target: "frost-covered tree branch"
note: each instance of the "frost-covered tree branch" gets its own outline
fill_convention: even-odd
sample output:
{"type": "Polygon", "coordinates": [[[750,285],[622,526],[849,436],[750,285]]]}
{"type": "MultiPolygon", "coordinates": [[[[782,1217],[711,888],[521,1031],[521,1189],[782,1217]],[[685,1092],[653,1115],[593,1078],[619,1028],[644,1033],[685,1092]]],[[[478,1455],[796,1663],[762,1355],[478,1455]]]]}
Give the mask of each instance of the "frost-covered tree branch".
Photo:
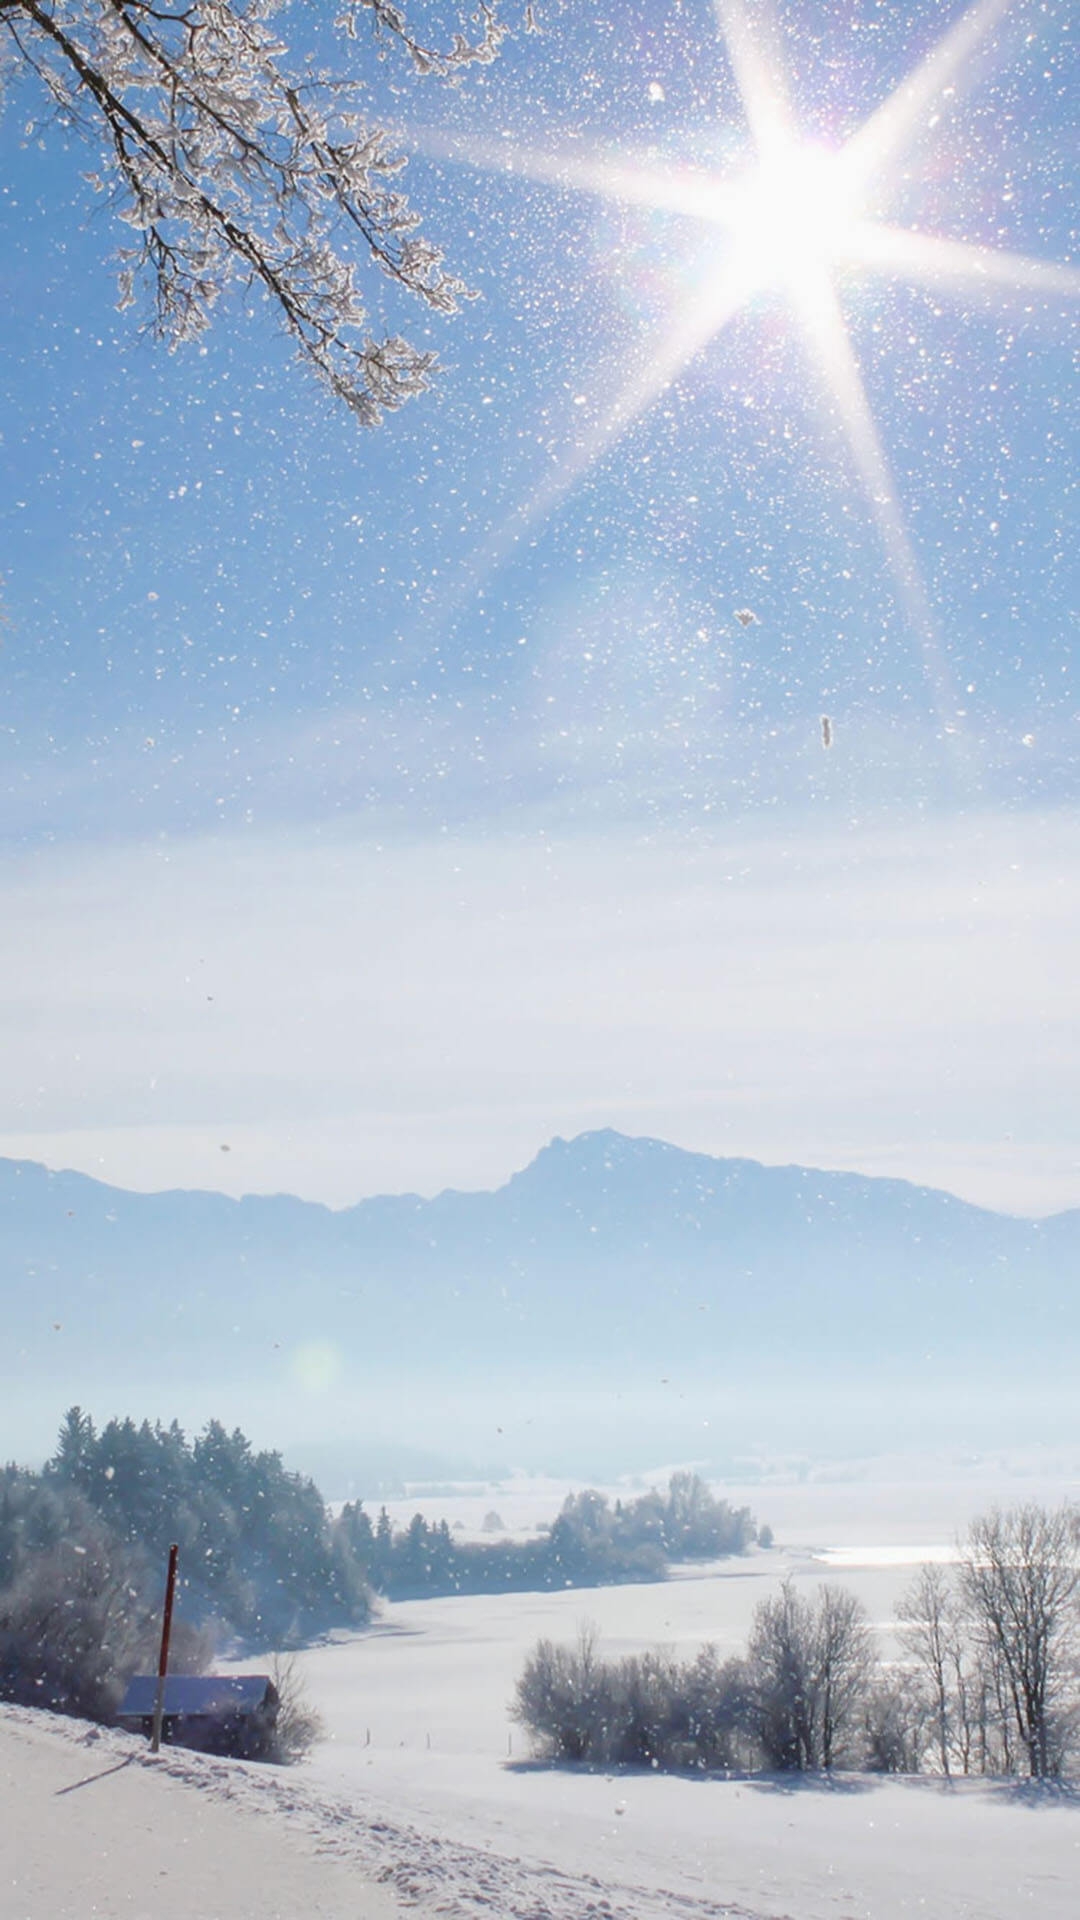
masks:
{"type": "MultiPolygon", "coordinates": [[[[101,158],[90,180],[112,196],[134,239],[121,250],[120,306],[131,304],[137,279],[149,275],[154,297],[154,331],[174,345],[203,331],[221,294],[234,281],[264,289],[300,353],[327,387],[367,426],[426,387],[435,357],[395,334],[379,340],[370,333],[357,267],[370,264],[437,312],[452,313],[467,290],[427,239],[398,181],[404,161],[372,118],[363,86],[336,75],[293,67],[273,24],[279,0],[0,0],[0,68],[27,65],[62,120],[97,145],[101,158]]],[[[365,24],[401,49],[420,73],[445,75],[495,55],[505,30],[494,5],[482,2],[472,15],[473,33],[453,33],[445,49],[429,45],[413,31],[407,11],[389,0],[347,0],[337,26],[348,40],[365,24]]]]}

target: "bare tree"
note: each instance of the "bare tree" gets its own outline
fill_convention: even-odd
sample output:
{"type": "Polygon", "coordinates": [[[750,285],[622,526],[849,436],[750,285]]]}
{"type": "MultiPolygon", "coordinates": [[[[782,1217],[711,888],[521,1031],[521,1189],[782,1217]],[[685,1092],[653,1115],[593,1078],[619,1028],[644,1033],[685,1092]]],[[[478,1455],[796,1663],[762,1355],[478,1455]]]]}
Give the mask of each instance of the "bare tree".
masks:
{"type": "Polygon", "coordinates": [[[964,1672],[963,1629],[956,1596],[946,1575],[938,1565],[925,1565],[911,1589],[902,1597],[897,1610],[901,1626],[900,1640],[915,1661],[918,1672],[927,1692],[937,1760],[944,1775],[951,1775],[955,1724],[960,1715],[953,1688],[964,1672]]]}
{"type": "Polygon", "coordinates": [[[814,1626],[814,1675],[817,1694],[821,1765],[829,1769],[841,1758],[859,1722],[859,1712],[874,1670],[874,1650],[865,1612],[857,1596],[842,1587],[826,1586],[819,1593],[814,1626]]]}
{"type": "Polygon", "coordinates": [[[993,1637],[976,1635],[970,1687],[970,1721],[972,1750],[977,1754],[979,1772],[983,1774],[1013,1774],[1016,1770],[1016,1730],[1007,1674],[999,1645],[993,1637]]]}
{"type": "Polygon", "coordinates": [[[860,1601],[844,1588],[824,1587],[813,1602],[797,1594],[790,1580],[784,1582],[777,1597],[763,1601],[756,1610],[748,1653],[749,1679],[755,1729],[768,1762],[781,1769],[830,1768],[844,1757],[858,1733],[861,1707],[873,1673],[874,1659],[870,1633],[860,1601]]]}
{"type": "MultiPolygon", "coordinates": [[[[437,312],[452,313],[466,290],[425,237],[398,181],[404,161],[375,120],[363,85],[292,61],[275,25],[281,0],[0,0],[0,84],[20,67],[31,72],[53,113],[92,142],[100,155],[93,183],[109,195],[135,238],[121,253],[121,307],[130,304],[139,272],[148,274],[154,293],[154,330],[174,344],[201,332],[222,292],[236,280],[265,292],[305,362],[365,425],[426,387],[435,357],[395,334],[377,341],[367,330],[367,304],[357,283],[357,256],[437,312]]],[[[418,72],[445,74],[494,57],[505,30],[493,0],[473,4],[473,35],[458,34],[441,50],[416,35],[404,8],[390,0],[341,0],[340,29],[354,39],[364,18],[375,33],[401,48],[418,72]]]]}
{"type": "Polygon", "coordinates": [[[761,1601],[755,1612],[747,1656],[753,1724],[768,1764],[783,1770],[806,1770],[818,1764],[817,1701],[814,1683],[813,1636],[813,1611],[808,1601],[797,1595],[791,1582],[785,1580],[777,1596],[761,1601]]]}
{"type": "Polygon", "coordinates": [[[796,1772],[814,1764],[818,1746],[813,1681],[811,1610],[787,1579],[774,1599],[765,1599],[755,1608],[748,1648],[749,1696],[754,1729],[768,1764],[796,1772]]]}
{"type": "Polygon", "coordinates": [[[1045,1778],[1057,1772],[1062,1762],[1077,1642],[1077,1604],[1080,1593],[1077,1511],[1067,1505],[1053,1511],[1029,1505],[1004,1513],[994,1511],[971,1524],[962,1571],[962,1586],[1003,1698],[1006,1720],[1010,1714],[1032,1778],[1045,1778]]]}

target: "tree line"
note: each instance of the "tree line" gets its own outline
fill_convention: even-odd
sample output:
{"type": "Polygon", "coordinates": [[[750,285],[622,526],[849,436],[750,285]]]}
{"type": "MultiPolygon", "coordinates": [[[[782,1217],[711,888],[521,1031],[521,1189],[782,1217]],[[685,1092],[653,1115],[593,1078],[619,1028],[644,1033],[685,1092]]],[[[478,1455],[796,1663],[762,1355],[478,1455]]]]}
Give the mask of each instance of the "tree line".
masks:
{"type": "Polygon", "coordinates": [[[903,1658],[886,1663],[857,1596],[831,1583],[806,1596],[789,1581],[757,1607],[746,1652],[724,1660],[711,1645],[686,1662],[659,1648],[615,1661],[601,1659],[594,1630],[584,1629],[574,1647],[540,1641],[519,1678],[514,1711],[544,1755],[562,1761],[639,1765],[660,1769],[805,1771],[838,1767],[902,1773],[1026,1774],[1040,1780],[1065,1773],[1080,1747],[1080,1525],[1077,1508],[1025,1507],[976,1519],[956,1570],[925,1567],[901,1604],[897,1631],[903,1658]]]}
{"type": "Polygon", "coordinates": [[[759,1537],[751,1512],[716,1498],[696,1473],[673,1473],[664,1492],[654,1489],[630,1501],[611,1500],[593,1489],[568,1496],[554,1522],[529,1541],[458,1541],[445,1521],[430,1523],[417,1513],[405,1528],[394,1529],[384,1506],[374,1524],[360,1502],[345,1504],[335,1529],[349,1558],[361,1569],[374,1591],[394,1600],[430,1595],[539,1590],[663,1579],[671,1561],[711,1559],[742,1553],[759,1537]]]}
{"type": "Polygon", "coordinates": [[[177,1670],[205,1670],[222,1639],[254,1648],[291,1647],[335,1627],[361,1628],[370,1620],[376,1597],[524,1590],[662,1578],[670,1557],[706,1557],[745,1550],[756,1534],[750,1513],[716,1500],[696,1475],[676,1474],[665,1493],[650,1493],[625,1504],[590,1491],[568,1497],[552,1526],[528,1542],[458,1542],[445,1523],[430,1524],[417,1514],[406,1528],[395,1530],[384,1507],[374,1525],[359,1502],[333,1515],[312,1480],[286,1469],[278,1452],[255,1450],[242,1432],[213,1420],[192,1440],[178,1426],[113,1418],[98,1431],[89,1415],[75,1406],[64,1416],[54,1453],[39,1474],[12,1465],[0,1472],[0,1696],[107,1720],[129,1674],[154,1662],[166,1549],[178,1542],[181,1572],[172,1661],[177,1670]]]}
{"type": "Polygon", "coordinates": [[[262,1647],[291,1645],[333,1626],[363,1626],[371,1616],[372,1595],[362,1572],[349,1557],[313,1482],[286,1470],[278,1453],[254,1450],[244,1435],[214,1420],[191,1442],[177,1426],[113,1419],[99,1431],[77,1406],[65,1415],[54,1454],[40,1474],[11,1465],[0,1472],[0,1696],[108,1719],[129,1674],[155,1659],[164,1558],[172,1540],[179,1544],[181,1573],[172,1659],[177,1670],[206,1668],[215,1642],[224,1638],[262,1647]]]}

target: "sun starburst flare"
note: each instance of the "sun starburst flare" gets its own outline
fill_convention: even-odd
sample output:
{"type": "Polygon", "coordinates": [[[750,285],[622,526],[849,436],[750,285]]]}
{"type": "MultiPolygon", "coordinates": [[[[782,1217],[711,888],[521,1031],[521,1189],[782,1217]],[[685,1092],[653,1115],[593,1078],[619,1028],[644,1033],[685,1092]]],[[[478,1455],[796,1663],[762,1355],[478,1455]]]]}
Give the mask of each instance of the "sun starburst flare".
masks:
{"type": "Polygon", "coordinates": [[[490,142],[421,141],[429,152],[638,206],[697,219],[723,230],[727,240],[723,256],[654,342],[645,361],[604,406],[594,424],[529,499],[509,517],[478,560],[481,574],[502,562],[523,533],[550,514],[578,482],[676,378],[756,297],[769,290],[786,301],[821,387],[830,399],[879,533],[900,598],[920,639],[939,705],[947,704],[928,597],[837,290],[839,273],[871,273],[945,293],[1080,299],[1080,271],[1071,266],[890,225],[869,210],[887,203],[911,148],[927,130],[941,101],[953,98],[1013,0],[979,0],[945,31],[925,57],[841,147],[829,151],[802,138],[787,87],[781,36],[767,3],[748,8],[745,0],[716,0],[716,14],[744,108],[753,155],[751,164],[721,172],[659,163],[627,153],[611,156],[567,150],[555,154],[490,142]]]}

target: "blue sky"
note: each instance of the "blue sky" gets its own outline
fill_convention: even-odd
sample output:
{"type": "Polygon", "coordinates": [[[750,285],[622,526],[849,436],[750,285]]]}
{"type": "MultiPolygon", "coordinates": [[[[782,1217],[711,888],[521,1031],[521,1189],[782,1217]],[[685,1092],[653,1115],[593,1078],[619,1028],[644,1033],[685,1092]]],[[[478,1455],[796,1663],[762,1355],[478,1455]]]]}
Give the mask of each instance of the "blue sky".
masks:
{"type": "MultiPolygon", "coordinates": [[[[0,1151],[83,1168],[120,1184],[287,1188],[340,1204],[381,1188],[485,1184],[505,1176],[553,1133],[610,1124],[713,1150],[901,1173],[1031,1211],[1080,1202],[1069,1110],[1075,1070],[1077,707],[1072,671],[1077,595],[1075,290],[965,278],[945,291],[848,263],[835,283],[892,491],[874,507],[837,395],[801,327],[796,284],[775,275],[615,435],[603,429],[710,283],[734,271],[732,238],[698,213],[648,202],[652,179],[740,180],[753,159],[731,51],[710,5],[638,5],[591,18],[555,4],[491,66],[449,89],[373,62],[373,108],[412,152],[407,181],[428,227],[480,295],[454,321],[429,323],[375,288],[377,321],[430,333],[445,368],[433,393],[366,435],[310,386],[263,312],[232,300],[202,344],[166,354],[117,311],[110,257],[120,233],[80,178],[91,159],[50,130],[28,134],[34,103],[17,85],[0,126],[2,532],[3,1045],[0,1151]]],[[[1063,5],[982,7],[984,31],[864,210],[881,223],[1054,264],[1075,259],[1077,53],[1063,5]]],[[[804,5],[776,13],[801,138],[838,149],[962,15],[940,6],[804,5]]]]}

